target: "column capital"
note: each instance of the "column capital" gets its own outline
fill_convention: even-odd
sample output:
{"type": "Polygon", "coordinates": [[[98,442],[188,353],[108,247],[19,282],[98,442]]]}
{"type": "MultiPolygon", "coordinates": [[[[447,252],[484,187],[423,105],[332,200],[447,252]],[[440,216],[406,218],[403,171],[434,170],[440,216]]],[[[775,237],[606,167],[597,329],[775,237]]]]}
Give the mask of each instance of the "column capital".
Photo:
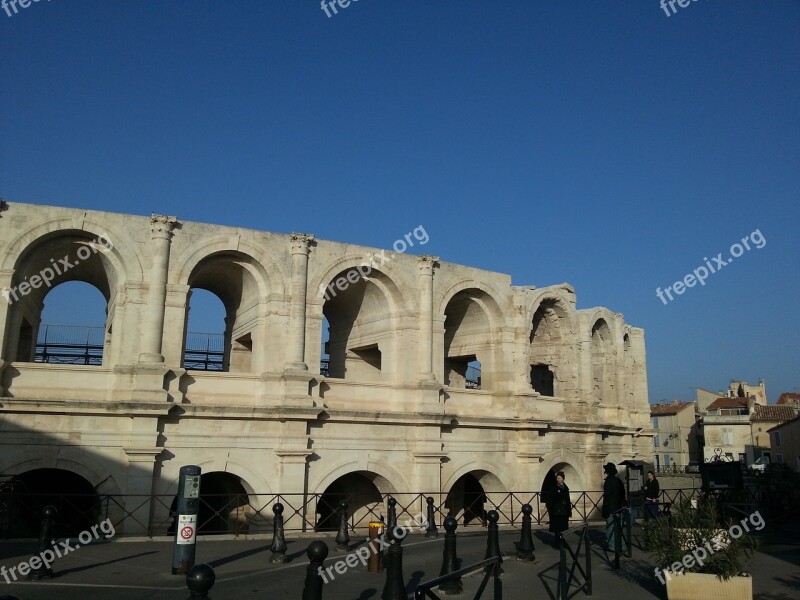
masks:
{"type": "Polygon", "coordinates": [[[315,236],[312,234],[293,232],[290,237],[292,248],[292,254],[303,254],[308,255],[310,251],[311,246],[315,245],[315,236]]]}
{"type": "Polygon", "coordinates": [[[439,257],[425,254],[418,257],[418,265],[420,274],[428,275],[432,275],[434,268],[439,266],[439,257]]]}
{"type": "Polygon", "coordinates": [[[173,216],[161,215],[154,213],[150,216],[151,228],[151,232],[154,234],[160,234],[168,239],[171,237],[173,230],[178,223],[177,217],[173,216]]]}

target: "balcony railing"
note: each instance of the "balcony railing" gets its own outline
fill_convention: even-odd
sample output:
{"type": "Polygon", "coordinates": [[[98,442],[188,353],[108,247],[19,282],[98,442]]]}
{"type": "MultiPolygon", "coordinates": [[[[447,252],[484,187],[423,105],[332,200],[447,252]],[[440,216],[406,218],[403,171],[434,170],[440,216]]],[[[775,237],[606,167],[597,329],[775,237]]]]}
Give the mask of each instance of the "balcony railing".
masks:
{"type": "MultiPolygon", "coordinates": [[[[40,327],[35,350],[34,362],[57,364],[102,365],[105,331],[103,327],[93,326],[52,325],[47,324],[40,327]]],[[[184,352],[184,368],[189,369],[211,371],[222,371],[224,358],[224,338],[222,334],[195,332],[188,332],[184,352]]]]}

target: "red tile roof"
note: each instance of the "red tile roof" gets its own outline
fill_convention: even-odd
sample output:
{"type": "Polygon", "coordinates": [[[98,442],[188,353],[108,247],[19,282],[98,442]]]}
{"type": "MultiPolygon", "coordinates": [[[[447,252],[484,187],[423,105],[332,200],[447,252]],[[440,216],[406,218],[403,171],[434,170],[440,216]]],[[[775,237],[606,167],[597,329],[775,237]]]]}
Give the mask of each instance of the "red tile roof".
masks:
{"type": "Polygon", "coordinates": [[[719,397],[707,407],[707,411],[722,409],[741,408],[748,408],[748,398],[730,397],[719,397]]]}
{"type": "Polygon", "coordinates": [[[800,423],[800,415],[799,415],[793,419],[784,422],[774,426],[767,430],[767,432],[771,432],[782,428],[791,424],[795,424],[800,423]]]}
{"type": "Polygon", "coordinates": [[[782,393],[777,401],[777,405],[782,405],[796,403],[800,403],[800,393],[782,393]]]}
{"type": "Polygon", "coordinates": [[[651,417],[656,416],[667,416],[674,415],[688,407],[693,406],[693,402],[681,402],[676,400],[670,403],[655,404],[651,405],[651,412],[650,410],[651,417]]]}
{"type": "Polygon", "coordinates": [[[764,422],[764,421],[779,422],[787,421],[795,418],[800,411],[796,408],[791,406],[767,405],[755,405],[751,414],[750,420],[764,422]]]}

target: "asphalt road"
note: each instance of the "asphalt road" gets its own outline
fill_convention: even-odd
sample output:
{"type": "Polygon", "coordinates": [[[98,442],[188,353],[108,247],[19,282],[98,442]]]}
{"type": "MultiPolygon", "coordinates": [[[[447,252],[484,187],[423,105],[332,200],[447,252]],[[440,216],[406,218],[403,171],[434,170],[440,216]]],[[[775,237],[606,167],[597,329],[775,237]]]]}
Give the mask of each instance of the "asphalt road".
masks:
{"type": "MultiPolygon", "coordinates": [[[[118,540],[81,547],[56,562],[52,579],[41,582],[13,581],[8,585],[0,576],[0,594],[14,594],[22,600],[141,600],[175,600],[190,597],[183,576],[171,576],[172,546],[170,542],[129,542],[118,540]]],[[[287,540],[289,563],[276,566],[270,562],[269,540],[198,540],[196,562],[210,564],[216,572],[216,582],[209,595],[212,600],[257,599],[291,600],[301,598],[307,563],[305,550],[312,538],[287,540]]],[[[593,598],[603,600],[666,598],[665,590],[654,576],[654,564],[646,553],[636,548],[632,559],[623,558],[620,570],[612,569],[611,558],[599,545],[603,539],[602,527],[592,528],[593,598]]],[[[503,597],[507,600],[532,600],[554,598],[558,553],[548,545],[551,536],[545,531],[535,531],[536,560],[530,564],[513,559],[518,532],[505,531],[500,534],[501,549],[506,556],[503,566],[503,597]]],[[[800,541],[792,532],[782,531],[757,554],[751,564],[756,600],[794,600],[800,596],[800,541]]],[[[404,541],[403,572],[407,595],[411,595],[418,584],[437,577],[442,563],[443,537],[429,539],[412,534],[404,541]]],[[[338,600],[379,600],[383,591],[385,573],[371,574],[358,562],[357,566],[330,570],[333,577],[324,585],[323,598],[338,600]]],[[[458,554],[464,566],[483,560],[486,547],[486,535],[480,533],[458,535],[458,554]]],[[[9,568],[29,559],[36,545],[19,543],[0,543],[0,565],[9,568]]],[[[483,575],[479,573],[464,578],[464,594],[456,597],[472,598],[483,575]]],[[[331,551],[324,565],[330,568],[349,553],[337,550],[332,538],[326,538],[331,551]]],[[[355,552],[362,540],[353,538],[350,552],[355,552]]],[[[482,598],[493,598],[490,584],[482,598]]],[[[576,598],[586,597],[581,591],[576,598]]]]}

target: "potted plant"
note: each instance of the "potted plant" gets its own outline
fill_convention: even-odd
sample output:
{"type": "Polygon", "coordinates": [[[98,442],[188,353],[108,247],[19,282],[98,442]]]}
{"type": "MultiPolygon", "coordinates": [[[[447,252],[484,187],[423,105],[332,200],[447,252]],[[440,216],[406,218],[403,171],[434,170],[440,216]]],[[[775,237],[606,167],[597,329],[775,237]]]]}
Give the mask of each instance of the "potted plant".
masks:
{"type": "Polygon", "coordinates": [[[745,570],[745,565],[755,551],[758,541],[751,533],[762,530],[765,524],[758,511],[739,520],[723,519],[714,497],[704,497],[696,500],[685,500],[672,506],[670,516],[648,520],[644,525],[644,541],[656,562],[655,577],[666,586],[668,600],[693,600],[700,597],[706,600],[753,600],[752,579],[745,570]]]}

